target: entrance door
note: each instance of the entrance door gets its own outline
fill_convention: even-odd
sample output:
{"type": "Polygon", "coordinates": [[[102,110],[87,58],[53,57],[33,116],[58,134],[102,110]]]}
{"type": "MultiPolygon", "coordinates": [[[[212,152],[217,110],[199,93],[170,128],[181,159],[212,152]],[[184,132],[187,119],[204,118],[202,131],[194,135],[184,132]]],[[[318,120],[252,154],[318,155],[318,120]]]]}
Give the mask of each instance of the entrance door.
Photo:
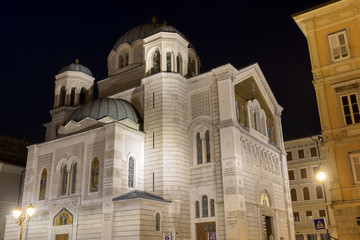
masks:
{"type": "Polygon", "coordinates": [[[215,222],[206,222],[202,223],[196,223],[196,240],[208,240],[208,232],[216,232],[216,226],[215,222]]]}
{"type": "Polygon", "coordinates": [[[68,240],[69,234],[59,234],[61,235],[56,235],[56,240],[68,240]]]}
{"type": "Polygon", "coordinates": [[[272,231],[272,221],[271,217],[267,216],[262,216],[263,229],[264,237],[265,240],[270,240],[274,239],[274,237],[272,231]]]}

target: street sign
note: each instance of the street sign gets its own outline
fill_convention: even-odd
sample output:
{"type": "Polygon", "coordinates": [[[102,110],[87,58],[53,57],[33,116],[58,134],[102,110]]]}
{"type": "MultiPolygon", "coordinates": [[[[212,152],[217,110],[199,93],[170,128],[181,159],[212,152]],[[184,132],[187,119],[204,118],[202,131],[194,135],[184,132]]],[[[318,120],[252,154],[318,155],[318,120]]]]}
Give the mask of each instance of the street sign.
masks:
{"type": "Polygon", "coordinates": [[[323,219],[314,219],[315,230],[320,230],[327,229],[327,227],[326,220],[322,218],[323,219]]]}
{"type": "Polygon", "coordinates": [[[216,232],[209,232],[209,238],[207,239],[212,240],[216,240],[217,239],[216,236],[216,232]]]}
{"type": "Polygon", "coordinates": [[[171,233],[163,233],[163,240],[171,240],[171,233]]]}

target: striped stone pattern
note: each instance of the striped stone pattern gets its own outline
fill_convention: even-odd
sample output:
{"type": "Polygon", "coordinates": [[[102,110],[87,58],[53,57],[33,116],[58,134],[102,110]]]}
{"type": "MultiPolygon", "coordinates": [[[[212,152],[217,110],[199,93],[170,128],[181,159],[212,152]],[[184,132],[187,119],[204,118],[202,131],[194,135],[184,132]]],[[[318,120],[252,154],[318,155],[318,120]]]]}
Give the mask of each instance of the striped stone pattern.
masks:
{"type": "Polygon", "coordinates": [[[154,193],[168,200],[180,200],[180,217],[176,226],[179,230],[180,238],[190,238],[190,225],[188,220],[190,216],[189,201],[189,170],[188,135],[187,130],[188,126],[187,117],[187,104],[186,83],[184,78],[176,74],[168,73],[162,73],[151,76],[145,86],[145,103],[147,103],[144,114],[146,121],[144,124],[144,129],[146,133],[145,152],[145,168],[149,170],[145,176],[145,189],[152,191],[152,172],[155,172],[155,189],[154,193]]]}

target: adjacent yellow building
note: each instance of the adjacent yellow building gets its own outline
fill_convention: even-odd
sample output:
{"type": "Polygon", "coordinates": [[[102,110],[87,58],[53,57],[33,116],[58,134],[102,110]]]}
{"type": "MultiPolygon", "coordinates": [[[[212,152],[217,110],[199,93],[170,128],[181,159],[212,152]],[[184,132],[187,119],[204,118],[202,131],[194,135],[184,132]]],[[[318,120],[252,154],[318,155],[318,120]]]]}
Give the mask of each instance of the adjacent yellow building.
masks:
{"type": "Polygon", "coordinates": [[[321,124],[323,139],[322,145],[325,151],[328,168],[332,201],[331,205],[334,211],[337,228],[338,238],[342,240],[349,239],[349,240],[360,239],[359,227],[360,221],[360,120],[359,106],[360,86],[360,0],[342,0],[329,2],[293,15],[294,19],[307,39],[310,54],[313,76],[313,83],[315,88],[321,124]]]}

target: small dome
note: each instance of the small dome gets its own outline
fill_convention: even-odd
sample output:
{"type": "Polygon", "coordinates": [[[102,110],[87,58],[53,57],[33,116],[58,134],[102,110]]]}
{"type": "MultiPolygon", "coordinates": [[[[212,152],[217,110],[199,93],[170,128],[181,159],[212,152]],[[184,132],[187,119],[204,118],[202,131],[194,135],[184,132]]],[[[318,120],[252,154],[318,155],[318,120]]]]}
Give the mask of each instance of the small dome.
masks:
{"type": "Polygon", "coordinates": [[[82,72],[90,76],[93,76],[90,70],[86,67],[80,64],[79,65],[79,60],[77,59],[74,61],[76,62],[62,68],[59,72],[59,74],[64,72],[67,71],[77,71],[82,72]]]}
{"type": "Polygon", "coordinates": [[[131,120],[135,123],[139,123],[140,119],[139,115],[135,107],[129,102],[125,100],[121,99],[105,98],[94,100],[88,103],[83,105],[73,112],[68,118],[65,122],[65,125],[72,120],[78,122],[88,117],[97,120],[101,119],[105,117],[110,117],[118,121],[122,120],[127,118],[131,120]]]}
{"type": "Polygon", "coordinates": [[[139,39],[143,39],[160,32],[165,32],[178,33],[178,34],[189,42],[189,48],[191,48],[195,49],[193,45],[190,42],[182,33],[172,26],[171,25],[152,23],[148,23],[150,24],[146,24],[140,25],[130,30],[121,36],[118,40],[113,47],[113,50],[116,50],[121,44],[126,43],[132,44],[135,41],[139,39]]]}

